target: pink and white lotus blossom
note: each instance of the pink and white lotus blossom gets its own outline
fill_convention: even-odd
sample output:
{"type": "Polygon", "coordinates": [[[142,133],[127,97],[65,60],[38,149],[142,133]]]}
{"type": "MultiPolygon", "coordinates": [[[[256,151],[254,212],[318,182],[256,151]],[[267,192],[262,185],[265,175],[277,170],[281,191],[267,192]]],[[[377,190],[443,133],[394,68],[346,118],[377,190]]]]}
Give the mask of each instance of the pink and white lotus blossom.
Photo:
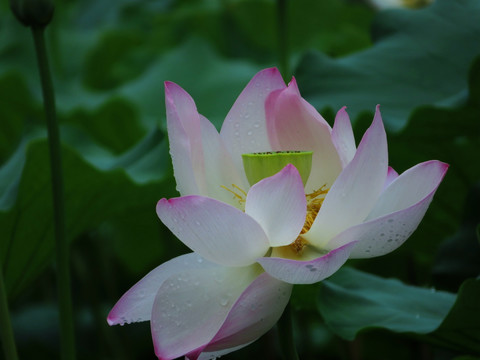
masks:
{"type": "Polygon", "coordinates": [[[159,359],[172,359],[184,355],[189,359],[209,359],[243,347],[258,338],[275,324],[287,304],[293,284],[310,284],[320,281],[333,274],[350,258],[367,258],[387,254],[401,245],[417,227],[425,213],[448,167],[439,161],[430,161],[419,164],[399,175],[388,164],[387,141],[378,105],[372,123],[357,147],[345,107],[338,112],[332,129],[316,110],[301,97],[294,78],[286,87],[277,69],[266,69],[257,74],[243,91],[228,114],[219,133],[209,121],[198,113],[193,99],[179,86],[170,82],[165,83],[168,131],[175,178],[181,197],[159,200],[156,212],[164,224],[194,252],[173,259],[152,271],[125,294],[110,312],[108,320],[111,325],[150,320],[155,351],[159,359]],[[251,184],[242,159],[243,154],[285,151],[312,151],[311,172],[305,176],[293,162],[251,184]]]}

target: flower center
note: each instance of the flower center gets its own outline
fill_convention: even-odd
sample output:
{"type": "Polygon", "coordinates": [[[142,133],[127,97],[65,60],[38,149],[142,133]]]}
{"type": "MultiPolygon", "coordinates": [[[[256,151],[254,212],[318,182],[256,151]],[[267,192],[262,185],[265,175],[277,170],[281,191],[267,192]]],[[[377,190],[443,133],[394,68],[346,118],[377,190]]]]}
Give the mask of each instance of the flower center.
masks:
{"type": "Polygon", "coordinates": [[[297,238],[292,244],[288,245],[296,254],[301,254],[304,249],[309,243],[301,236],[309,231],[322,205],[326,195],[329,189],[326,188],[326,185],[323,185],[322,187],[309,194],[306,194],[307,206],[307,210],[306,219],[303,227],[300,234],[297,238]]]}

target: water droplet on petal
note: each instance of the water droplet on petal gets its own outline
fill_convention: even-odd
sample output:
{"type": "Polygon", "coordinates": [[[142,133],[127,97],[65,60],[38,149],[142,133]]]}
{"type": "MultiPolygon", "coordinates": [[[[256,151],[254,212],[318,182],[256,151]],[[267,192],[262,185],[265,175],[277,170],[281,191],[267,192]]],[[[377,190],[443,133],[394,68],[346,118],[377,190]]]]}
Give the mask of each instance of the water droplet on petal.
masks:
{"type": "Polygon", "coordinates": [[[229,301],[230,300],[226,297],[224,297],[220,299],[220,305],[223,306],[227,306],[227,305],[229,301]]]}

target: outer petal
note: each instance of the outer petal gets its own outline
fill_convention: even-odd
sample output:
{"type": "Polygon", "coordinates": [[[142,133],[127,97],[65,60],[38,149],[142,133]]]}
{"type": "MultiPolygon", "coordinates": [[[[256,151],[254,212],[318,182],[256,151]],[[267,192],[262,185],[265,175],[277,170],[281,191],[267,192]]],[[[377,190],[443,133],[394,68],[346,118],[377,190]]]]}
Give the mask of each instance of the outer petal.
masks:
{"type": "Polygon", "coordinates": [[[350,120],[348,115],[346,111],[346,107],[342,107],[337,113],[335,118],[335,122],[332,131],[332,140],[335,147],[342,163],[342,166],[344,169],[353,158],[355,154],[356,150],[356,146],[353,132],[350,120]]]}
{"type": "Polygon", "coordinates": [[[400,210],[353,227],[341,233],[328,244],[326,248],[334,248],[354,239],[359,241],[349,257],[354,258],[366,258],[384,255],[394,250],[404,243],[417,227],[422,219],[447,169],[447,165],[437,161],[430,161],[416,166],[403,174],[389,186],[390,191],[386,191],[376,212],[379,215],[396,209],[400,210]],[[412,194],[407,190],[416,190],[417,184],[419,192],[412,194]],[[403,192],[397,192],[398,188],[404,188],[403,192]],[[413,205],[407,206],[416,201],[413,205]],[[394,197],[395,193],[399,197],[394,197]]]}
{"type": "Polygon", "coordinates": [[[257,260],[268,274],[280,280],[293,284],[310,284],[318,282],[330,276],[338,270],[347,260],[356,242],[354,241],[329,252],[325,255],[316,259],[309,261],[300,261],[282,258],[264,257],[257,260]]]}
{"type": "Polygon", "coordinates": [[[372,124],[365,134],[353,159],[339,176],[329,191],[311,228],[304,236],[310,243],[320,248],[342,231],[363,221],[373,208],[383,188],[387,174],[388,160],[386,135],[380,115],[378,106],[377,111],[372,124]]]}
{"type": "Polygon", "coordinates": [[[188,354],[187,353],[186,359],[189,360],[214,360],[220,358],[220,357],[230,353],[236,351],[249,345],[251,343],[247,343],[234,347],[217,351],[207,352],[188,354]]]}
{"type": "Polygon", "coordinates": [[[174,169],[174,173],[177,184],[177,189],[182,195],[195,194],[203,194],[205,191],[204,176],[204,165],[199,115],[193,100],[181,87],[171,82],[165,82],[165,89],[167,117],[167,124],[170,146],[170,152],[174,169]]]}
{"type": "Polygon", "coordinates": [[[240,175],[233,162],[232,158],[215,127],[211,124],[209,120],[200,115],[200,119],[202,138],[203,151],[204,155],[206,192],[208,196],[230,204],[239,208],[243,208],[243,205],[240,205],[237,199],[233,197],[231,193],[224,189],[221,185],[229,187],[232,183],[243,189],[248,189],[249,185],[244,182],[245,174],[240,175]]]}
{"type": "Polygon", "coordinates": [[[300,97],[294,78],[287,88],[280,92],[275,92],[267,99],[266,106],[268,136],[274,150],[304,150],[313,151],[312,170],[305,188],[307,192],[311,192],[325,185],[330,186],[341,171],[341,162],[332,141],[330,126],[310,104],[300,97]]]}
{"type": "Polygon", "coordinates": [[[168,200],[162,198],[157,205],[157,214],[164,224],[186,245],[203,257],[216,263],[228,266],[246,266],[254,263],[257,258],[264,255],[269,247],[268,239],[260,225],[250,216],[229,205],[214,199],[198,196],[187,196],[168,200]]]}
{"type": "Polygon", "coordinates": [[[241,155],[245,153],[268,151],[271,150],[266,130],[265,111],[265,101],[270,92],[278,89],[285,88],[285,84],[277,68],[271,68],[258,72],[252,79],[240,95],[227,116],[222,126],[221,133],[221,137],[231,153],[234,163],[241,174],[244,174],[241,155]]]}
{"type": "Polygon", "coordinates": [[[161,359],[173,359],[188,353],[210,342],[222,326],[228,314],[238,298],[247,287],[258,276],[261,271],[258,266],[239,268],[216,266],[216,267],[183,272],[166,280],[160,288],[154,302],[151,323],[152,334],[156,355],[161,359]]]}
{"type": "Polygon", "coordinates": [[[271,177],[262,180],[253,186],[247,194],[245,209],[246,213],[254,218],[262,227],[267,235],[271,247],[288,245],[294,241],[300,233],[305,221],[306,213],[306,201],[302,179],[296,168],[289,163],[283,170],[271,177]]]}
{"type": "Polygon", "coordinates": [[[386,180],[384,186],[384,190],[399,176],[397,172],[391,167],[389,165],[386,180]]]}
{"type": "Polygon", "coordinates": [[[411,168],[396,178],[385,190],[381,195],[376,204],[369,215],[367,219],[373,219],[408,207],[417,203],[436,190],[443,178],[448,168],[448,164],[433,160],[419,164],[411,168]]]}
{"type": "Polygon", "coordinates": [[[278,280],[265,273],[263,273],[245,290],[234,305],[227,318],[218,332],[215,336],[205,348],[203,348],[204,356],[199,358],[213,358],[210,356],[217,356],[224,355],[254,341],[273,327],[280,317],[284,310],[289,300],[292,288],[292,285],[278,280]]]}
{"type": "Polygon", "coordinates": [[[175,258],[159,266],[150,272],[125,293],[111,310],[107,319],[109,325],[113,325],[144,321],[150,320],[154,300],[160,287],[166,279],[174,275],[188,270],[193,271],[204,268],[218,267],[219,266],[204,260],[198,254],[190,253],[175,258]]]}

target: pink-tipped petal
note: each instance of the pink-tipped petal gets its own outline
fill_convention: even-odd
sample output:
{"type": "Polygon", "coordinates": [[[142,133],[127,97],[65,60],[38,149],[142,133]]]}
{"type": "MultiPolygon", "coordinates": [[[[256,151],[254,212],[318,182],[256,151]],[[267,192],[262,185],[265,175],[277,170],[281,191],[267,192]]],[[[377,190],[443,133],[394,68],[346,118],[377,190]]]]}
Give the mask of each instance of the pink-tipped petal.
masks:
{"type": "Polygon", "coordinates": [[[221,133],[221,137],[228,148],[235,164],[240,173],[243,173],[243,164],[241,155],[247,153],[267,151],[271,150],[266,131],[265,110],[265,101],[270,92],[279,89],[285,88],[285,84],[277,68],[271,68],[258,72],[248,84],[238,98],[228,114],[222,126],[221,133]]]}
{"type": "Polygon", "coordinates": [[[305,221],[306,213],[306,201],[302,179],[296,168],[293,165],[289,164],[274,176],[262,180],[253,186],[251,188],[247,195],[245,208],[245,212],[256,220],[263,228],[267,236],[272,247],[288,245],[294,241],[300,233],[305,221]]]}
{"type": "Polygon", "coordinates": [[[241,268],[217,266],[217,267],[184,272],[168,278],[161,286],[154,301],[151,322],[151,329],[156,355],[161,359],[174,359],[189,353],[209,343],[219,331],[233,306],[242,293],[255,279],[261,271],[258,266],[252,266],[241,268]]]}
{"type": "Polygon", "coordinates": [[[283,312],[289,300],[293,286],[272,277],[268,273],[263,273],[257,277],[241,295],[229,313],[226,320],[216,335],[204,350],[208,352],[213,351],[219,351],[230,348],[235,348],[243,344],[247,344],[255,340],[271,329],[278,320],[283,312]]]}
{"type": "Polygon", "coordinates": [[[331,130],[328,124],[314,108],[299,95],[295,80],[292,80],[287,89],[273,93],[266,103],[267,124],[268,134],[273,150],[294,150],[313,151],[312,168],[309,178],[305,187],[307,193],[312,192],[325,185],[330,186],[341,171],[341,162],[331,138],[331,130]]]}
{"type": "Polygon", "coordinates": [[[194,271],[201,268],[219,267],[218,266],[201,258],[198,254],[190,253],[175,258],[159,266],[150,272],[125,293],[115,305],[110,312],[107,318],[109,325],[121,325],[136,322],[146,321],[150,320],[154,300],[160,287],[166,279],[176,274],[189,270],[194,271]]]}
{"type": "Polygon", "coordinates": [[[363,222],[374,206],[383,189],[388,169],[387,163],[388,159],[386,135],[378,107],[372,124],[364,135],[353,159],[338,177],[329,191],[311,228],[304,236],[310,243],[322,249],[327,242],[346,229],[352,226],[363,222]]]}
{"type": "Polygon", "coordinates": [[[386,180],[384,186],[384,190],[400,175],[390,166],[389,165],[386,180]]]}
{"type": "Polygon", "coordinates": [[[335,118],[335,122],[332,131],[332,140],[335,147],[342,163],[342,166],[344,169],[353,158],[355,154],[356,150],[356,146],[353,132],[351,124],[350,119],[346,111],[346,107],[342,107],[337,113],[335,118]]]}
{"type": "Polygon", "coordinates": [[[196,354],[197,358],[193,357],[189,357],[187,353],[186,359],[189,360],[213,360],[230,353],[236,351],[249,345],[251,343],[246,343],[248,344],[244,344],[234,347],[217,351],[207,352],[203,352],[197,355],[196,354]]]}
{"type": "Polygon", "coordinates": [[[396,187],[385,193],[385,198],[383,198],[377,214],[373,214],[374,219],[365,223],[355,226],[338,235],[327,244],[327,248],[334,248],[354,239],[358,241],[350,256],[352,258],[366,258],[384,255],[396,249],[403,244],[419,225],[449,165],[436,161],[431,161],[415,166],[401,175],[389,187],[396,187]],[[396,190],[397,186],[406,190],[410,185],[413,193],[409,194],[405,192],[397,193],[396,190]],[[389,214],[380,217],[376,217],[386,212],[389,214]],[[418,194],[414,190],[416,185],[418,185],[418,194]],[[397,194],[402,198],[393,197],[397,194]]]}
{"type": "Polygon", "coordinates": [[[354,247],[356,242],[352,242],[335,249],[324,255],[316,259],[309,261],[300,261],[282,258],[264,257],[257,260],[268,274],[282,281],[293,284],[310,284],[318,282],[330,276],[334,273],[348,260],[350,253],[354,247]]]}
{"type": "Polygon", "coordinates": [[[269,247],[268,239],[260,225],[251,217],[240,210],[229,205],[211,198],[196,196],[186,196],[178,198],[160,200],[157,205],[157,214],[162,221],[183,243],[203,257],[216,263],[228,266],[244,266],[253,264],[258,257],[263,256],[269,247]]]}
{"type": "Polygon", "coordinates": [[[209,120],[200,115],[200,119],[202,136],[205,170],[206,195],[229,204],[236,207],[243,209],[243,205],[228,191],[221,186],[230,187],[232,183],[247,191],[249,185],[244,172],[240,175],[233,162],[232,158],[215,127],[211,124],[209,120]]]}
{"type": "Polygon", "coordinates": [[[372,210],[367,219],[373,219],[400,210],[404,209],[417,203],[436,190],[445,175],[449,165],[439,161],[433,160],[418,164],[396,177],[380,196],[375,206],[372,210]]]}
{"type": "Polygon", "coordinates": [[[165,97],[167,116],[167,125],[171,154],[175,177],[177,185],[177,189],[182,195],[197,194],[203,194],[205,190],[204,177],[204,166],[199,115],[194,102],[188,93],[175,83],[169,82],[165,82],[165,97]]]}

